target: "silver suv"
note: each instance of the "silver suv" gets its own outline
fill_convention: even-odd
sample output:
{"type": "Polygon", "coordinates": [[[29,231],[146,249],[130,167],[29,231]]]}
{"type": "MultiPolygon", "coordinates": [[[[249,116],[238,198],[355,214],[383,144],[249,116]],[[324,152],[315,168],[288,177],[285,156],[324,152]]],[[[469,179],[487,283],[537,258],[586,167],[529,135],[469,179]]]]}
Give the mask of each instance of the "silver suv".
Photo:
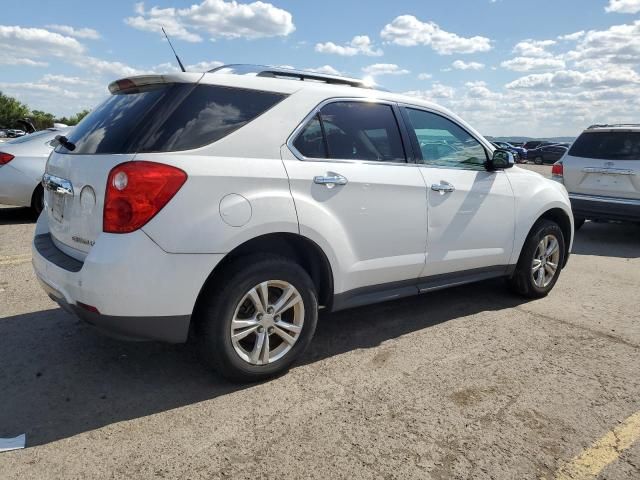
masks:
{"type": "Polygon", "coordinates": [[[580,228],[586,219],[640,222],[640,124],[594,125],[586,129],[576,140],[565,157],[553,166],[553,175],[555,179],[563,182],[569,194],[575,219],[575,229],[580,228]]]}

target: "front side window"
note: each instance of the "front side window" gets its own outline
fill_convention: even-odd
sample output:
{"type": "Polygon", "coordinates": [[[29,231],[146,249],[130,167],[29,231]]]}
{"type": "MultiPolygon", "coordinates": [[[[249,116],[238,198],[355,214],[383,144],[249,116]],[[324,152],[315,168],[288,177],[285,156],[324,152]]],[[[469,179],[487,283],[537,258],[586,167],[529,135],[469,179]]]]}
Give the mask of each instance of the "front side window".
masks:
{"type": "Polygon", "coordinates": [[[377,103],[344,101],[331,103],[323,107],[318,115],[311,120],[294,141],[294,146],[304,157],[391,162],[405,162],[406,158],[397,121],[391,106],[377,103]]]}
{"type": "Polygon", "coordinates": [[[418,162],[427,165],[454,168],[481,170],[485,169],[484,165],[487,159],[484,147],[464,129],[453,122],[437,114],[417,109],[407,108],[406,112],[410,123],[410,130],[415,133],[415,140],[420,148],[416,155],[418,162]]]}

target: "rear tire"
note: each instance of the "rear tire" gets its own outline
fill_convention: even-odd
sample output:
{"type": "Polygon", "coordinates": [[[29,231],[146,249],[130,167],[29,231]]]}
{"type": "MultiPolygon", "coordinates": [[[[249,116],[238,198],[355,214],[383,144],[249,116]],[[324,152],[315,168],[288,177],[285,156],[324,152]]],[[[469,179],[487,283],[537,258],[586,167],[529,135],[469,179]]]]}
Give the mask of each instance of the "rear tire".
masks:
{"type": "Polygon", "coordinates": [[[205,364],[232,381],[243,382],[261,381],[285,372],[309,345],[316,328],[318,313],[318,304],[316,290],[313,282],[305,270],[290,259],[270,254],[257,254],[238,259],[225,268],[218,277],[222,281],[214,281],[205,287],[196,314],[196,340],[201,358],[205,364]],[[297,302],[292,306],[287,306],[293,301],[297,302]]]}
{"type": "Polygon", "coordinates": [[[553,288],[559,277],[565,258],[565,240],[561,229],[555,222],[545,219],[540,219],[533,227],[523,247],[515,272],[508,280],[508,284],[511,290],[518,294],[528,298],[540,298],[546,296],[553,288]]]}
{"type": "Polygon", "coordinates": [[[534,163],[537,165],[542,165],[543,163],[543,158],[541,157],[537,157],[534,159],[534,163]]]}
{"type": "Polygon", "coordinates": [[[42,185],[39,184],[35,189],[32,195],[31,205],[31,209],[36,218],[38,217],[44,208],[44,191],[42,185]]]}

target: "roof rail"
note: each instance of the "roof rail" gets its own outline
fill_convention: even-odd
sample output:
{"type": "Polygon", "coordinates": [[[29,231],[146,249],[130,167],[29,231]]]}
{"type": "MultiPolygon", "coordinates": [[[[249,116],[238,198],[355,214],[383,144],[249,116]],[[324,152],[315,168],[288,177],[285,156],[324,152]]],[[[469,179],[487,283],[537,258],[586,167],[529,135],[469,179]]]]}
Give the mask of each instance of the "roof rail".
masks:
{"type": "Polygon", "coordinates": [[[640,127],[640,124],[636,124],[628,123],[626,124],[595,124],[588,127],[587,129],[604,128],[626,127],[640,127]]]}
{"type": "Polygon", "coordinates": [[[383,90],[380,86],[366,82],[364,80],[334,75],[280,67],[245,64],[231,64],[218,67],[208,71],[208,73],[248,75],[253,75],[261,77],[284,78],[302,81],[309,81],[340,85],[345,85],[359,88],[363,88],[383,90]]]}

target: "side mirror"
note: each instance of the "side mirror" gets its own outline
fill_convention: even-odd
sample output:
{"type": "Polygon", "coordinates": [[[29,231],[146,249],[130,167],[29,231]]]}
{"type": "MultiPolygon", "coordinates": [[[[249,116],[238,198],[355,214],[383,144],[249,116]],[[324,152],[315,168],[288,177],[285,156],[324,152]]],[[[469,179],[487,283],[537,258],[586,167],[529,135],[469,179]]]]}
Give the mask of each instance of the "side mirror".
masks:
{"type": "Polygon", "coordinates": [[[492,159],[487,161],[485,164],[485,168],[489,171],[492,171],[510,168],[515,165],[515,158],[512,152],[502,149],[496,149],[493,154],[492,159]]]}

